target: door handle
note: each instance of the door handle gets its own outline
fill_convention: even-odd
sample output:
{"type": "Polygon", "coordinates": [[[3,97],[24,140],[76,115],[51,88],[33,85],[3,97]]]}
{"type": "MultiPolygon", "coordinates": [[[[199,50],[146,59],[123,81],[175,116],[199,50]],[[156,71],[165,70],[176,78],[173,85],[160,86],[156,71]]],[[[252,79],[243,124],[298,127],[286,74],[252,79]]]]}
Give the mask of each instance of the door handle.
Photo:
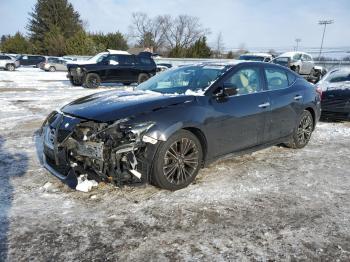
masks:
{"type": "Polygon", "coordinates": [[[270,104],[271,103],[268,102],[258,105],[259,108],[265,108],[270,106],[270,104]]]}
{"type": "Polygon", "coordinates": [[[302,99],[302,96],[300,95],[296,95],[294,98],[294,100],[298,100],[302,99]]]}

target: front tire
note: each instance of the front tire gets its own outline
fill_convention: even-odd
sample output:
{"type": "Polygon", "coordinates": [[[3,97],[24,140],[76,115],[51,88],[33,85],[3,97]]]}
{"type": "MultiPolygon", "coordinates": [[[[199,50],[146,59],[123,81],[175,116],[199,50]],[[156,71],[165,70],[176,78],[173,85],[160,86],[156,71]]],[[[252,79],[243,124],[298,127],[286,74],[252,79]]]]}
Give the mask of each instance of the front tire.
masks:
{"type": "Polygon", "coordinates": [[[75,79],[72,77],[70,77],[70,83],[74,86],[81,86],[82,85],[82,81],[75,79]]]}
{"type": "Polygon", "coordinates": [[[308,143],[311,137],[312,133],[314,129],[314,123],[312,115],[308,110],[304,110],[299,119],[298,124],[294,131],[290,142],[286,144],[286,146],[292,148],[296,149],[300,149],[306,146],[308,143]]]}
{"type": "Polygon", "coordinates": [[[298,74],[300,74],[300,68],[301,67],[297,66],[293,68],[293,71],[298,74]]]}
{"type": "Polygon", "coordinates": [[[52,65],[49,69],[49,72],[55,72],[56,70],[57,69],[53,66],[52,65]]]}
{"type": "Polygon", "coordinates": [[[161,144],[157,152],[151,174],[151,183],[161,188],[173,191],[187,187],[191,183],[192,183],[197,175],[202,163],[203,155],[202,147],[200,142],[196,136],[190,132],[185,130],[181,130],[173,135],[165,142],[161,144]]]}
{"type": "Polygon", "coordinates": [[[93,73],[89,73],[89,75],[88,73],[85,79],[84,85],[85,87],[93,89],[98,88],[101,82],[101,80],[98,74],[93,73]]]}

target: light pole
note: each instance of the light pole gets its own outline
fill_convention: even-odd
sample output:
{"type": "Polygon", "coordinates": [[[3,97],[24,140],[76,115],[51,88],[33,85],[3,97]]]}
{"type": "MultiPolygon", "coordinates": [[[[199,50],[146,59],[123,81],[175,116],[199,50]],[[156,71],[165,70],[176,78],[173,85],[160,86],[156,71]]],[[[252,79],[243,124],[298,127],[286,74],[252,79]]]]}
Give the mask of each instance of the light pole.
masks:
{"type": "Polygon", "coordinates": [[[321,20],[317,23],[320,25],[324,25],[324,29],[323,31],[321,45],[319,53],[318,59],[320,62],[320,59],[322,51],[324,39],[326,28],[327,25],[332,24],[335,22],[332,20],[321,20]]]}
{"type": "Polygon", "coordinates": [[[298,51],[299,44],[301,41],[301,39],[300,38],[296,38],[295,40],[296,44],[296,51],[298,51]]]}

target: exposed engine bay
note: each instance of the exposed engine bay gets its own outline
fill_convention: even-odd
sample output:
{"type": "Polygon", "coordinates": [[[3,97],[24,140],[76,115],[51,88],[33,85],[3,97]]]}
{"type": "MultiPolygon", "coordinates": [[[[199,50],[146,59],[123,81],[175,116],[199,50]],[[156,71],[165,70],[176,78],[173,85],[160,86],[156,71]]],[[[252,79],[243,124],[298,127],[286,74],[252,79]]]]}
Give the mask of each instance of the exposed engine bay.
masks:
{"type": "Polygon", "coordinates": [[[151,128],[155,123],[149,122],[137,124],[128,124],[129,119],[121,119],[111,123],[101,123],[68,116],[58,112],[53,112],[43,124],[44,146],[44,156],[48,165],[60,174],[67,177],[73,172],[76,177],[82,174],[86,174],[91,179],[98,181],[112,182],[119,186],[132,183],[139,183],[147,181],[148,177],[149,164],[146,158],[147,150],[147,144],[152,145],[156,144],[158,140],[148,137],[143,138],[145,132],[151,128]]]}

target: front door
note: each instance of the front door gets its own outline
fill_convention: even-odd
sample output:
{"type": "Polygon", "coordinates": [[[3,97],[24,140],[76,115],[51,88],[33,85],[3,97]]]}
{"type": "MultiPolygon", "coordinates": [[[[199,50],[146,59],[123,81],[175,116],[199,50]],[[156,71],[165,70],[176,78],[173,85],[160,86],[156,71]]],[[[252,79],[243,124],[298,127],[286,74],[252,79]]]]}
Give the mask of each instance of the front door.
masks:
{"type": "Polygon", "coordinates": [[[209,133],[211,145],[218,154],[221,155],[255,146],[263,142],[264,134],[269,115],[270,105],[268,96],[263,88],[263,80],[260,66],[255,66],[245,65],[236,70],[224,80],[223,86],[232,86],[237,93],[223,99],[211,98],[211,104],[216,115],[215,119],[208,124],[207,129],[209,133]]]}

